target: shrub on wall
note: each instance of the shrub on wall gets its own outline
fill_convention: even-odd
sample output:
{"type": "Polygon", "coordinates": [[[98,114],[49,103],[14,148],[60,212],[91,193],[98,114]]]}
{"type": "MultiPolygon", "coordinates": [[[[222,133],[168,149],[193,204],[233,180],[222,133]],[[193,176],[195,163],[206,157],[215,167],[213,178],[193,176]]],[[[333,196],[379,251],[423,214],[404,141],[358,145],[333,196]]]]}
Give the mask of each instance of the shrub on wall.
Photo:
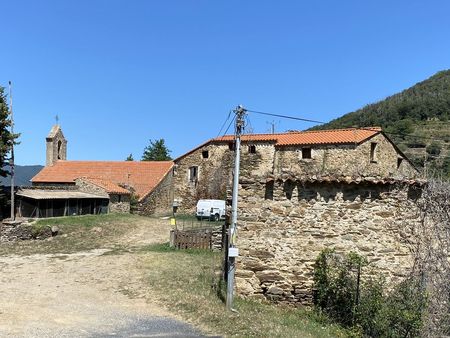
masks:
{"type": "Polygon", "coordinates": [[[314,273],[314,284],[315,294],[314,296],[316,305],[324,311],[328,316],[346,326],[351,326],[354,322],[356,306],[358,302],[359,290],[359,278],[361,267],[367,263],[361,256],[351,253],[346,257],[336,254],[334,250],[328,249],[324,249],[319,255],[316,261],[314,273]]]}
{"type": "Polygon", "coordinates": [[[136,194],[132,193],[130,196],[130,211],[131,213],[135,213],[138,209],[139,202],[139,198],[136,194]]]}
{"type": "Polygon", "coordinates": [[[373,337],[414,337],[419,336],[423,325],[423,315],[426,303],[425,293],[420,283],[412,278],[407,279],[392,289],[388,291],[383,277],[379,276],[372,277],[362,280],[362,269],[367,266],[367,261],[360,255],[352,253],[345,256],[337,254],[332,249],[324,249],[316,260],[314,275],[314,288],[315,292],[314,301],[317,308],[335,321],[361,335],[373,337]]]}

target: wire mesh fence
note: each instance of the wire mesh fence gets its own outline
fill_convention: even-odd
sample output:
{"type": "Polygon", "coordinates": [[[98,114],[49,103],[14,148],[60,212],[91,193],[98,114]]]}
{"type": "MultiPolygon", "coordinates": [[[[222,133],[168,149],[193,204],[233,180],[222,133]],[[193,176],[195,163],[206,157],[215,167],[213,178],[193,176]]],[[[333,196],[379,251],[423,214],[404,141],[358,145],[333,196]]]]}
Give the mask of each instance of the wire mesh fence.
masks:
{"type": "Polygon", "coordinates": [[[203,220],[202,218],[198,219],[195,217],[185,217],[181,216],[183,217],[174,217],[175,220],[173,225],[174,229],[179,230],[184,230],[204,228],[211,228],[220,227],[226,222],[222,220],[216,221],[205,218],[203,220]]]}

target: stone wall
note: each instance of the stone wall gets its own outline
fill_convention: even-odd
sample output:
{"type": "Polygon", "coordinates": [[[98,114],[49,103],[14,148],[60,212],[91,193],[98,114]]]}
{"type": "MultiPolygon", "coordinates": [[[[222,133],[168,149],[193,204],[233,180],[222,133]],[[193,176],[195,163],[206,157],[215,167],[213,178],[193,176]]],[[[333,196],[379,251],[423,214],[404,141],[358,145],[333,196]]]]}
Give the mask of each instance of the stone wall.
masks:
{"type": "Polygon", "coordinates": [[[30,224],[25,222],[20,224],[11,224],[0,223],[0,243],[5,242],[10,242],[22,240],[42,239],[46,239],[50,237],[55,236],[59,230],[57,226],[49,226],[49,225],[37,228],[30,224]]]}
{"type": "Polygon", "coordinates": [[[395,281],[404,276],[411,264],[408,244],[411,239],[403,226],[404,222],[416,222],[414,202],[420,191],[417,187],[403,184],[345,183],[334,182],[328,183],[310,183],[296,180],[256,181],[248,179],[241,181],[239,201],[239,219],[238,246],[240,250],[236,280],[237,292],[246,296],[276,301],[307,304],[312,301],[313,263],[323,248],[334,248],[340,253],[357,252],[366,257],[374,271],[382,271],[390,281],[395,281]]]}
{"type": "Polygon", "coordinates": [[[75,184],[78,188],[79,191],[89,193],[103,197],[109,198],[109,194],[106,192],[104,188],[99,187],[99,186],[92,183],[83,179],[84,178],[80,178],[75,180],[75,184]]]}
{"type": "Polygon", "coordinates": [[[130,195],[120,194],[115,194],[106,192],[104,188],[100,187],[97,185],[82,178],[80,178],[75,180],[78,190],[84,192],[93,194],[104,197],[109,198],[109,212],[116,213],[130,213],[130,195]]]}
{"type": "Polygon", "coordinates": [[[303,176],[320,175],[371,177],[380,177],[409,178],[417,176],[417,172],[412,166],[395,148],[392,143],[381,134],[380,134],[363,143],[358,145],[327,145],[311,147],[311,159],[302,159],[301,147],[279,147],[274,165],[274,175],[280,175],[286,173],[303,176]],[[372,144],[376,144],[373,158],[371,158],[371,150],[372,144]]]}
{"type": "Polygon", "coordinates": [[[157,213],[163,214],[167,213],[172,212],[173,192],[172,188],[173,174],[172,172],[169,172],[152,192],[138,202],[137,209],[136,213],[143,215],[151,215],[157,213]]]}
{"type": "Polygon", "coordinates": [[[234,152],[230,150],[228,144],[216,144],[210,143],[175,161],[173,182],[174,200],[178,204],[180,212],[191,212],[199,199],[225,199],[227,189],[230,185],[231,173],[231,168],[233,165],[233,156],[234,152]],[[189,175],[190,168],[194,166],[198,167],[197,179],[193,180],[189,175]],[[204,152],[207,152],[208,157],[204,158],[204,152]]]}
{"type": "Polygon", "coordinates": [[[114,213],[130,213],[130,195],[116,194],[110,194],[109,208],[109,212],[114,213]]]}
{"type": "Polygon", "coordinates": [[[23,188],[28,189],[36,189],[57,190],[68,190],[73,191],[78,190],[78,187],[74,184],[76,183],[38,183],[34,182],[33,181],[32,186],[26,187],[23,188]]]}

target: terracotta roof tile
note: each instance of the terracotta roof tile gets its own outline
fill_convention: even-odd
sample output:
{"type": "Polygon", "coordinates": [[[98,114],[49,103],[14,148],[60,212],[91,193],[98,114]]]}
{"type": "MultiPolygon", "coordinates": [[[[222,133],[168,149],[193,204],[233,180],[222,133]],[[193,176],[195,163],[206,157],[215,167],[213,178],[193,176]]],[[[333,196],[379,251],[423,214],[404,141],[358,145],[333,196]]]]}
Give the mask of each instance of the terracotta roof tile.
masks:
{"type": "MultiPolygon", "coordinates": [[[[377,127],[371,127],[362,129],[357,128],[339,129],[330,130],[308,131],[291,132],[274,134],[247,134],[242,136],[242,141],[245,142],[257,141],[262,142],[272,142],[279,146],[302,145],[336,144],[359,143],[381,132],[381,128],[377,127]]],[[[213,139],[210,141],[222,142],[227,141],[231,141],[234,139],[234,135],[225,135],[225,136],[213,139]]]]}
{"type": "Polygon", "coordinates": [[[72,183],[78,178],[87,177],[91,179],[96,179],[104,181],[108,181],[116,185],[122,184],[132,187],[141,200],[155,188],[171,169],[173,165],[173,161],[125,161],[121,162],[103,161],[57,161],[52,166],[48,166],[44,168],[35,176],[30,180],[34,183],[72,183]]]}

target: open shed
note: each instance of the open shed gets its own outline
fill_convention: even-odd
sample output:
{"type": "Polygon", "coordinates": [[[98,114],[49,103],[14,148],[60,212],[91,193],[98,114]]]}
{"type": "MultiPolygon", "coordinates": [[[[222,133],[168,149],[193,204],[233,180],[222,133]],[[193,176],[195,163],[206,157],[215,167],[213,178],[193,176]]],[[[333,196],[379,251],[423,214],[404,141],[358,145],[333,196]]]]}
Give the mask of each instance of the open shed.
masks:
{"type": "Polygon", "coordinates": [[[103,214],[108,213],[109,198],[89,193],[78,191],[29,189],[18,191],[16,195],[18,196],[18,205],[17,216],[22,217],[38,218],[47,217],[54,217],[91,214],[103,214]]]}

